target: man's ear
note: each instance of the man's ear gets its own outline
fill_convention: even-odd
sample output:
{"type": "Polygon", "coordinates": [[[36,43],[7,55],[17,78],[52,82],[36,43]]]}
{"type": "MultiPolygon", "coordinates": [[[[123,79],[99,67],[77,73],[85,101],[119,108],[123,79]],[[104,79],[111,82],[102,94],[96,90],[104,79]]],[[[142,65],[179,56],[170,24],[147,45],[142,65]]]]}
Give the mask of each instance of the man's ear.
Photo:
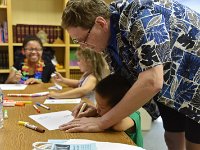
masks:
{"type": "Polygon", "coordinates": [[[23,47],[21,50],[21,52],[24,56],[25,55],[25,51],[23,47]]]}
{"type": "Polygon", "coordinates": [[[97,25],[99,25],[104,31],[106,29],[107,31],[108,25],[107,20],[104,18],[100,16],[98,16],[97,18],[96,16],[95,23],[97,25]]]}

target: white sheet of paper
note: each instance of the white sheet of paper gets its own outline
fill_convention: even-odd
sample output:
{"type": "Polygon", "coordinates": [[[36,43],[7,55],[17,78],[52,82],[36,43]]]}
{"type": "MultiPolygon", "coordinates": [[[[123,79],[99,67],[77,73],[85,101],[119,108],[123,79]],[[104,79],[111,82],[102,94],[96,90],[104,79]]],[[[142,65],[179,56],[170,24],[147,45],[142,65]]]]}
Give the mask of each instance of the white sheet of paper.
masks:
{"type": "Polygon", "coordinates": [[[81,99],[82,98],[77,98],[73,99],[46,99],[44,103],[45,104],[76,104],[80,103],[81,99]]]}
{"type": "Polygon", "coordinates": [[[24,90],[27,86],[28,85],[22,84],[0,84],[0,88],[3,90],[24,90]]]}
{"type": "Polygon", "coordinates": [[[71,114],[72,112],[67,110],[65,111],[53,112],[49,113],[34,115],[30,115],[29,117],[43,126],[47,129],[50,130],[55,130],[59,128],[59,126],[70,121],[74,119],[74,118],[71,114]]]}

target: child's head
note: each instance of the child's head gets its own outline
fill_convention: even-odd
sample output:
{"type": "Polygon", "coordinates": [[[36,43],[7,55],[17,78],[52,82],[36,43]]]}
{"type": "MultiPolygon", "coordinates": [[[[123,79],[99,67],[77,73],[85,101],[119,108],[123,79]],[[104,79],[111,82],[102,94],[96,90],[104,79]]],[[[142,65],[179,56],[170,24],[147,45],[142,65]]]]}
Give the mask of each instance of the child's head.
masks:
{"type": "Polygon", "coordinates": [[[96,85],[95,89],[95,93],[97,106],[97,110],[98,114],[102,116],[104,114],[107,112],[119,102],[130,88],[131,86],[127,79],[126,79],[120,75],[116,74],[111,74],[103,79],[96,85]]]}
{"type": "Polygon", "coordinates": [[[97,52],[92,51],[89,49],[78,49],[76,53],[78,60],[79,61],[78,64],[80,68],[80,71],[83,72],[93,73],[93,74],[97,79],[99,81],[102,79],[103,71],[105,67],[105,61],[100,53],[95,53],[97,52]]]}

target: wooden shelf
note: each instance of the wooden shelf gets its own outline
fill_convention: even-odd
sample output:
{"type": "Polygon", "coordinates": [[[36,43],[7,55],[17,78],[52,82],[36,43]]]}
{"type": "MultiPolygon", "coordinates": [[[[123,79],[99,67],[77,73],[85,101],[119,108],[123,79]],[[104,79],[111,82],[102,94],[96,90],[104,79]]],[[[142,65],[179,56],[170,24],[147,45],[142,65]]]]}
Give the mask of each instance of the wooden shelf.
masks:
{"type": "Polygon", "coordinates": [[[0,9],[6,9],[8,7],[5,5],[0,5],[0,9]]]}
{"type": "MultiPolygon", "coordinates": [[[[42,45],[45,47],[65,47],[67,45],[63,44],[50,44],[46,43],[42,45]]],[[[22,43],[13,43],[13,46],[22,46],[22,43]]]]}
{"type": "MultiPolygon", "coordinates": [[[[3,47],[2,50],[6,49],[8,52],[9,64],[7,65],[12,66],[14,63],[14,51],[17,47],[21,47],[23,43],[14,43],[13,40],[13,25],[21,24],[46,25],[55,25],[60,26],[61,18],[63,10],[68,0],[58,0],[46,1],[34,0],[36,1],[28,0],[22,0],[18,1],[12,0],[7,0],[7,5],[5,6],[0,5],[0,9],[2,9],[0,13],[0,21],[7,21],[8,25],[8,36],[9,42],[7,43],[0,43],[0,48],[3,47]]],[[[73,67],[70,66],[70,51],[81,46],[78,44],[70,44],[70,38],[68,33],[64,30],[63,31],[63,35],[64,39],[62,39],[64,43],[62,44],[43,44],[44,47],[49,47],[53,48],[54,51],[55,49],[56,60],[57,58],[58,62],[61,62],[64,67],[63,69],[59,69],[58,72],[65,74],[65,77],[70,77],[70,68],[74,69],[78,68],[77,66],[73,67]]],[[[9,69],[0,69],[0,73],[9,73],[9,69]]]]}
{"type": "Polygon", "coordinates": [[[57,72],[64,73],[67,71],[64,69],[60,69],[58,70],[57,71],[57,72]]]}
{"type": "Polygon", "coordinates": [[[77,48],[81,46],[78,44],[70,44],[70,47],[75,48],[77,48]]]}
{"type": "Polygon", "coordinates": [[[0,46],[8,46],[10,44],[6,43],[0,43],[0,46]]]}
{"type": "Polygon", "coordinates": [[[8,69],[0,69],[0,73],[9,73],[11,71],[8,69]]]}
{"type": "Polygon", "coordinates": [[[79,66],[70,66],[70,70],[80,70],[79,66]]]}

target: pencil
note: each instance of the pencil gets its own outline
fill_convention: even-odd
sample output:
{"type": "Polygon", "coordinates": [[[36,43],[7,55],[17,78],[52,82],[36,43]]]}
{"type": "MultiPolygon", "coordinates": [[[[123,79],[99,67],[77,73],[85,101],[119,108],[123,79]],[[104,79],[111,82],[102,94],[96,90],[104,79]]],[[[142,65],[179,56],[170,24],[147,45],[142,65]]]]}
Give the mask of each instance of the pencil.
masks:
{"type": "Polygon", "coordinates": [[[87,105],[87,103],[83,103],[81,108],[78,114],[78,115],[84,111],[87,105]]]}

